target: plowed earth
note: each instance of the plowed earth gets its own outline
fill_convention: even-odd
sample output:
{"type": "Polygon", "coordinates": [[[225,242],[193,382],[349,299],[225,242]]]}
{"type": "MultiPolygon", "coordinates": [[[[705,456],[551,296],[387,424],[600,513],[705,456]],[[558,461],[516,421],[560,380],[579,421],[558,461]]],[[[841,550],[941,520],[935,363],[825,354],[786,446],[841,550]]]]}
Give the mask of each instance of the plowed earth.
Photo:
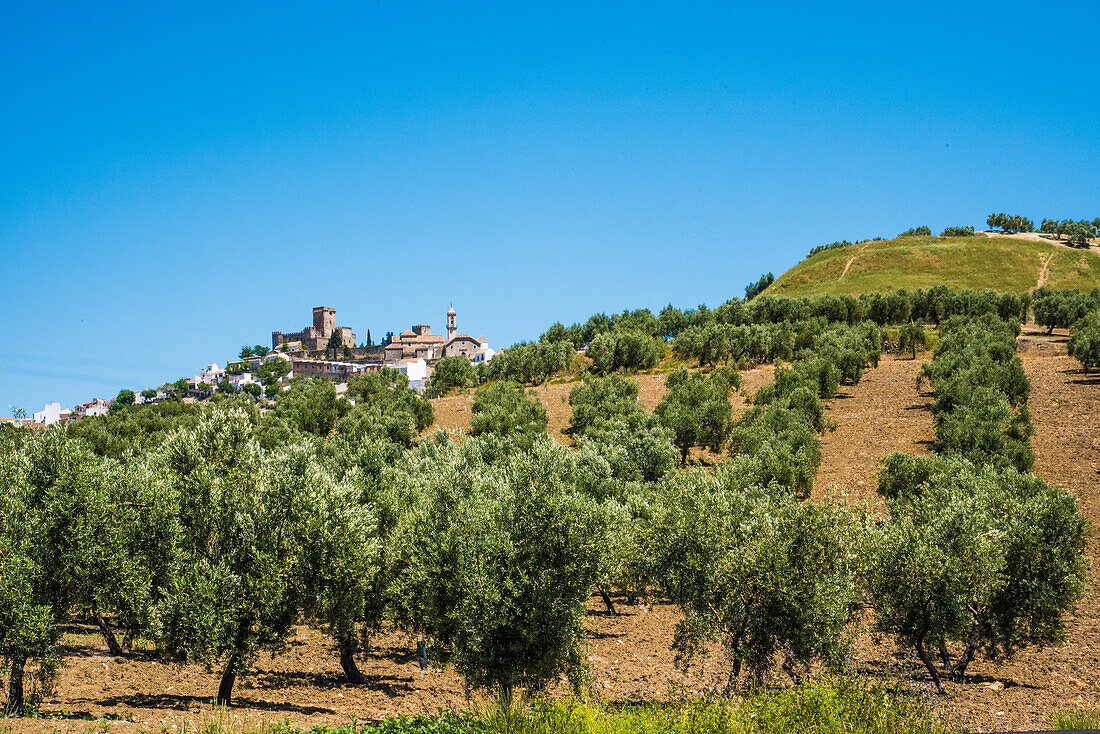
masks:
{"type": "MultiPolygon", "coordinates": [[[[128,659],[110,658],[100,636],[90,625],[69,626],[63,639],[67,651],[54,692],[41,706],[49,718],[0,723],[0,731],[101,731],[103,725],[120,732],[193,730],[214,718],[229,726],[290,720],[300,725],[374,719],[398,712],[414,713],[469,706],[461,678],[451,669],[421,671],[416,663],[414,641],[394,631],[377,637],[372,653],[360,656],[359,664],[368,681],[364,686],[345,686],[333,644],[322,634],[301,626],[281,653],[261,656],[235,689],[235,707],[221,714],[210,707],[218,676],[198,666],[161,663],[152,652],[139,650],[128,659]],[[88,719],[111,718],[105,725],[88,719]]],[[[1069,625],[1065,643],[1043,650],[1026,650],[1007,662],[974,661],[964,683],[949,684],[950,698],[933,701],[945,715],[979,731],[1046,728],[1052,710],[1068,707],[1100,708],[1100,595],[1093,582],[1069,625]]],[[[887,357],[856,386],[848,387],[827,408],[837,430],[828,433],[814,497],[819,500],[830,485],[845,491],[853,499],[876,503],[874,472],[881,457],[891,452],[927,453],[933,434],[929,395],[919,393],[915,382],[921,361],[887,357]]],[[[1100,377],[1085,375],[1064,352],[1064,335],[1023,334],[1021,356],[1033,386],[1030,402],[1035,428],[1036,471],[1048,481],[1076,492],[1085,515],[1100,526],[1100,377]]],[[[678,614],[670,604],[629,605],[617,597],[619,616],[611,617],[597,597],[589,601],[589,656],[594,677],[593,694],[608,701],[666,698],[673,691],[697,693],[719,682],[724,674],[718,658],[684,673],[675,667],[670,645],[678,614]]],[[[904,676],[927,686],[911,654],[864,631],[856,640],[855,668],[891,681],[904,676]]],[[[550,415],[554,438],[568,444],[561,430],[568,424],[568,384],[536,388],[550,415]]],[[[469,427],[469,397],[436,400],[437,427],[449,429],[469,427]]],[[[664,392],[663,376],[640,376],[641,402],[651,410],[664,392]]],[[[1087,547],[1093,580],[1100,566],[1100,545],[1094,535],[1087,547]]],[[[770,368],[746,373],[747,391],[770,380],[770,368]]],[[[744,399],[737,397],[734,412],[744,409],[744,399]]]]}

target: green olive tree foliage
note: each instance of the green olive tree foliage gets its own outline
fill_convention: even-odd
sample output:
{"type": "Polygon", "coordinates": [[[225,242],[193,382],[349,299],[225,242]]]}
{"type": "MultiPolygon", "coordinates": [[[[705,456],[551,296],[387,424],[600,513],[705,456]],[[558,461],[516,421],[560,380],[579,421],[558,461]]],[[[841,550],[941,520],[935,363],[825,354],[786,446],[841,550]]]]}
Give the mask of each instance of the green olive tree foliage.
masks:
{"type": "Polygon", "coordinates": [[[1017,322],[1004,322],[998,316],[989,315],[978,319],[964,320],[954,317],[941,324],[941,337],[931,362],[922,366],[922,378],[929,378],[936,393],[932,408],[936,423],[936,451],[969,459],[978,463],[991,463],[1027,471],[1033,466],[1034,456],[1029,444],[1032,429],[1026,403],[1031,387],[1016,351],[1015,337],[1019,330],[1017,322]]]}
{"type": "Polygon", "coordinates": [[[907,322],[901,326],[898,339],[897,348],[899,352],[910,351],[914,360],[918,349],[923,349],[927,343],[926,333],[922,322],[907,322]]]}
{"type": "Polygon", "coordinates": [[[171,583],[156,611],[157,632],[163,649],[174,657],[211,664],[220,660],[224,665],[217,695],[218,703],[229,704],[236,677],[249,666],[259,649],[277,649],[297,617],[298,606],[292,581],[298,549],[296,527],[302,520],[296,515],[296,497],[307,491],[308,471],[303,475],[300,450],[293,447],[265,455],[256,440],[251,423],[243,412],[214,410],[192,430],[178,432],[165,442],[162,459],[164,473],[178,501],[179,551],[171,583]]]}
{"type": "Polygon", "coordinates": [[[675,445],[680,451],[681,463],[686,463],[691,447],[705,447],[715,452],[722,451],[732,428],[730,394],[736,385],[731,383],[731,379],[740,379],[736,374],[721,369],[709,377],[699,372],[691,373],[682,367],[667,376],[667,392],[654,411],[663,426],[672,431],[675,445]]]}
{"type": "Polygon", "coordinates": [[[603,332],[594,337],[587,347],[585,353],[593,361],[593,370],[598,374],[607,374],[617,371],[633,371],[653,368],[660,362],[662,349],[660,341],[656,338],[640,331],[628,330],[603,332]]]}
{"type": "Polygon", "coordinates": [[[372,505],[364,499],[359,467],[351,467],[339,481],[317,461],[310,446],[299,444],[287,448],[285,454],[286,470],[278,475],[293,482],[294,545],[298,554],[293,566],[294,596],[308,619],[314,620],[337,641],[341,665],[349,682],[359,684],[365,681],[353,657],[362,647],[369,647],[370,636],[381,625],[378,613],[384,590],[377,584],[383,561],[378,525],[372,505]]]}
{"type": "Polygon", "coordinates": [[[829,660],[840,649],[845,625],[856,601],[855,567],[860,524],[849,510],[832,504],[799,503],[785,487],[774,484],[760,487],[748,461],[724,465],[713,475],[698,471],[678,475],[662,492],[643,553],[659,592],[680,606],[685,618],[677,625],[673,644],[681,663],[706,652],[707,645],[715,644],[729,657],[731,684],[746,665],[756,681],[780,665],[794,678],[814,660],[829,660]]]}
{"type": "Polygon", "coordinates": [[[434,409],[430,401],[409,387],[407,376],[396,370],[384,369],[378,372],[363,373],[349,378],[346,396],[349,403],[355,403],[335,425],[336,434],[359,438],[364,437],[389,441],[405,447],[411,447],[421,432],[434,422],[434,409]]]}
{"type": "Polygon", "coordinates": [[[1034,230],[1034,224],[1031,220],[1019,215],[1006,215],[1004,212],[991,214],[987,218],[987,222],[988,226],[1001,228],[1004,232],[1030,232],[1034,230]]]}
{"type": "Polygon", "coordinates": [[[1084,317],[1073,324],[1068,349],[1070,355],[1079,361],[1086,372],[1100,366],[1100,308],[1097,308],[1084,317]]]}
{"type": "Polygon", "coordinates": [[[897,635],[900,644],[913,645],[937,687],[943,691],[940,673],[933,661],[937,648],[946,675],[961,677],[979,649],[991,657],[1009,656],[1022,647],[1055,643],[1065,636],[1065,618],[1082,596],[1087,575],[1083,552],[1088,525],[1073,494],[1010,468],[980,467],[966,460],[939,457],[923,458],[894,455],[885,460],[878,489],[887,499],[889,519],[868,536],[866,575],[867,598],[876,609],[878,629],[897,635]],[[948,647],[954,642],[962,647],[953,658],[948,647]]]}
{"type": "Polygon", "coordinates": [[[49,487],[31,478],[42,470],[32,468],[32,459],[23,451],[6,445],[0,453],[0,657],[8,674],[8,688],[4,711],[6,715],[22,715],[27,704],[33,705],[35,701],[27,701],[24,690],[24,672],[29,659],[37,663],[37,686],[43,695],[51,689],[54,674],[61,660],[60,633],[57,623],[60,612],[56,605],[56,592],[51,588],[52,558],[43,554],[47,536],[43,513],[39,511],[49,487]]]}
{"type": "Polygon", "coordinates": [[[430,398],[440,397],[455,389],[471,387],[476,384],[476,376],[471,362],[466,358],[460,355],[445,357],[436,362],[424,396],[430,398]]]}
{"type": "Polygon", "coordinates": [[[548,422],[547,412],[541,403],[528,397],[522,386],[503,382],[495,382],[477,391],[472,405],[471,434],[477,436],[491,434],[507,441],[521,449],[529,449],[538,437],[545,435],[548,422]]]}
{"type": "Polygon", "coordinates": [[[1055,328],[1068,328],[1088,314],[1092,310],[1100,309],[1100,290],[1095,289],[1089,294],[1084,294],[1074,290],[1055,290],[1044,287],[1036,290],[1031,301],[1036,323],[1048,327],[1048,335],[1055,328]]]}
{"type": "Polygon", "coordinates": [[[45,692],[60,657],[57,624],[72,612],[86,611],[99,623],[113,654],[123,654],[128,644],[120,645],[104,617],[111,612],[130,631],[147,624],[150,611],[167,576],[172,552],[174,507],[154,473],[142,463],[123,465],[97,457],[81,442],[69,440],[61,429],[27,435],[17,449],[0,452],[0,472],[3,480],[0,516],[0,562],[6,569],[0,587],[1,651],[10,665],[8,710],[18,714],[24,707],[23,670],[28,658],[39,662],[38,681],[45,692]]]}
{"type": "Polygon", "coordinates": [[[530,450],[488,465],[479,460],[475,448],[457,448],[446,442],[412,463],[400,478],[410,499],[410,509],[401,519],[392,548],[395,616],[402,628],[429,636],[439,652],[447,653],[471,686],[499,691],[507,700],[517,686],[538,691],[564,673],[578,686],[584,674],[585,603],[597,579],[607,539],[607,521],[600,505],[577,490],[569,451],[542,437],[530,450]]]}
{"type": "Polygon", "coordinates": [[[587,379],[576,385],[570,392],[568,400],[572,410],[568,432],[575,436],[583,434],[591,426],[601,421],[616,418],[635,420],[643,411],[638,404],[639,387],[636,381],[617,375],[611,375],[604,378],[587,379]]]}

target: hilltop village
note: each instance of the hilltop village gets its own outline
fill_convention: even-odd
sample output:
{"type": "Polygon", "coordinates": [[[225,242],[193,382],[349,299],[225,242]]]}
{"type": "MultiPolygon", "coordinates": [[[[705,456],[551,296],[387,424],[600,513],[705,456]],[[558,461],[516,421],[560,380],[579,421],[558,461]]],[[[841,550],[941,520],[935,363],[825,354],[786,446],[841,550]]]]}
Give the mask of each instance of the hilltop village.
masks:
{"type": "Polygon", "coordinates": [[[192,376],[139,392],[123,389],[115,399],[96,398],[70,408],[62,408],[59,402],[49,403],[29,417],[17,410],[15,417],[1,421],[34,427],[64,424],[86,417],[106,415],[114,402],[140,404],[153,403],[181,396],[188,402],[201,400],[218,392],[229,394],[240,392],[270,397],[296,377],[323,377],[336,382],[337,391],[342,393],[350,375],[390,368],[404,373],[413,389],[423,392],[437,362],[446,357],[464,357],[474,364],[489,362],[495,353],[485,336],[473,337],[457,330],[457,313],[452,306],[446,314],[446,334],[433,334],[430,324],[416,324],[399,334],[388,333],[379,345],[370,343],[369,330],[365,343],[359,343],[352,327],[336,325],[335,308],[317,305],[312,312],[312,324],[294,332],[272,331],[270,346],[243,347],[237,359],[229,361],[224,368],[215,362],[208,363],[192,376]]]}

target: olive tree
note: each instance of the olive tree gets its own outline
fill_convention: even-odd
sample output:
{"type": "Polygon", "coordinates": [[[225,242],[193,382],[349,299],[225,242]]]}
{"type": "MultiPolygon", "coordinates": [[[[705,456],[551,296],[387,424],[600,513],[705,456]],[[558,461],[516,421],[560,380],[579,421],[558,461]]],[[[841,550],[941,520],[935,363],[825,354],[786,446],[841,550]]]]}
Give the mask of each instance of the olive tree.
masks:
{"type": "Polygon", "coordinates": [[[737,374],[721,370],[709,377],[698,372],[692,374],[682,367],[667,376],[668,392],[654,410],[662,425],[673,431],[675,445],[680,451],[681,463],[686,463],[690,448],[695,446],[706,447],[716,452],[721,451],[732,429],[730,398],[732,387],[730,375],[737,379],[737,374]]]}
{"type": "Polygon", "coordinates": [[[636,381],[614,374],[604,378],[588,379],[573,387],[568,398],[572,410],[568,431],[571,435],[580,436],[591,426],[600,422],[618,417],[629,420],[644,412],[638,405],[639,386],[636,381]]]}
{"type": "Polygon", "coordinates": [[[441,397],[452,389],[470,387],[476,384],[475,373],[470,361],[461,355],[445,357],[435,363],[425,394],[427,398],[441,397]]]}
{"type": "Polygon", "coordinates": [[[58,612],[52,600],[50,558],[41,556],[46,539],[43,518],[36,501],[37,492],[32,477],[32,462],[23,450],[0,450],[0,656],[8,673],[8,691],[4,709],[6,715],[23,715],[27,702],[24,691],[24,673],[28,660],[37,661],[37,686],[44,693],[49,691],[61,658],[60,633],[57,622],[58,612]]]}
{"type": "Polygon", "coordinates": [[[383,591],[376,582],[382,563],[382,550],[378,535],[378,525],[371,505],[362,501],[358,467],[354,467],[338,480],[317,461],[309,445],[300,444],[287,448],[285,458],[289,470],[279,475],[292,482],[292,500],[297,506],[292,514],[298,519],[293,528],[299,555],[293,569],[295,595],[308,618],[316,621],[337,643],[341,665],[349,682],[360,685],[365,680],[355,663],[355,654],[368,643],[380,620],[375,614],[361,630],[357,623],[380,606],[383,591]]]}
{"type": "Polygon", "coordinates": [[[296,495],[304,490],[299,457],[293,448],[265,456],[253,434],[252,426],[244,412],[215,410],[205,416],[193,430],[180,431],[166,441],[162,458],[164,473],[179,501],[179,550],[171,584],[156,612],[161,647],[176,658],[210,664],[219,661],[224,665],[216,697],[219,703],[229,705],[236,676],[248,669],[255,654],[261,649],[277,649],[297,617],[298,605],[292,581],[299,550],[296,543],[296,495]]]}
{"type": "Polygon", "coordinates": [[[1100,307],[1092,311],[1086,316],[1073,324],[1068,349],[1070,355],[1082,363],[1082,368],[1087,372],[1096,367],[1100,367],[1100,307]]]}
{"type": "Polygon", "coordinates": [[[395,533],[392,549],[395,615],[399,624],[408,631],[428,635],[440,650],[449,655],[470,686],[497,691],[508,702],[517,686],[539,691],[563,673],[579,686],[585,669],[583,649],[586,601],[596,581],[607,542],[607,521],[599,504],[577,491],[569,451],[543,437],[528,451],[488,465],[476,459],[476,451],[444,443],[407,469],[400,480],[408,485],[409,506],[395,533]]]}
{"type": "Polygon", "coordinates": [[[922,323],[916,322],[906,322],[900,329],[897,348],[899,352],[910,351],[913,359],[915,359],[918,348],[924,348],[927,342],[925,330],[922,323]]]}
{"type": "Polygon", "coordinates": [[[1082,597],[1087,574],[1083,553],[1088,526],[1072,493],[1050,486],[1035,476],[990,466],[978,467],[965,460],[894,455],[885,460],[878,489],[887,499],[889,518],[869,537],[865,577],[867,597],[876,610],[878,629],[896,635],[900,644],[913,646],[939,691],[943,691],[941,676],[933,660],[937,646],[944,671],[950,676],[961,677],[979,649],[994,657],[1009,656],[1024,646],[1051,644],[1065,637],[1065,617],[1082,597]],[[953,659],[949,642],[963,646],[953,659]]]}
{"type": "Polygon", "coordinates": [[[658,591],[678,605],[685,616],[677,625],[673,642],[680,664],[706,652],[709,645],[716,645],[729,657],[731,685],[746,665],[758,681],[778,664],[795,679],[813,660],[830,659],[839,649],[845,626],[856,600],[854,573],[860,525],[849,510],[833,504],[801,503],[779,485],[760,486],[750,461],[725,464],[712,476],[700,470],[677,476],[660,496],[644,553],[658,591]]]}
{"type": "Polygon", "coordinates": [[[548,422],[547,412],[541,403],[528,398],[522,386],[501,382],[495,382],[479,390],[476,394],[472,405],[471,432],[474,436],[493,434],[512,442],[520,448],[529,448],[538,436],[545,435],[548,422]]]}

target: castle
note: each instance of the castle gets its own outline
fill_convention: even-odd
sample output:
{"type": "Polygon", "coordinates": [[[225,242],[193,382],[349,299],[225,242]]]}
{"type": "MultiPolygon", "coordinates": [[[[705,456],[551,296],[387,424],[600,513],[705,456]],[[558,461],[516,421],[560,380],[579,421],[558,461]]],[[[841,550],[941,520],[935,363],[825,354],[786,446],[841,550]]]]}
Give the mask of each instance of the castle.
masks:
{"type": "Polygon", "coordinates": [[[335,333],[339,335],[343,345],[352,349],[357,345],[356,336],[349,327],[336,327],[335,322],[335,308],[319,306],[313,308],[313,325],[295,333],[286,333],[278,331],[272,332],[272,348],[276,349],[285,344],[292,345],[297,342],[302,350],[311,351],[325,350],[331,337],[335,333]]]}

